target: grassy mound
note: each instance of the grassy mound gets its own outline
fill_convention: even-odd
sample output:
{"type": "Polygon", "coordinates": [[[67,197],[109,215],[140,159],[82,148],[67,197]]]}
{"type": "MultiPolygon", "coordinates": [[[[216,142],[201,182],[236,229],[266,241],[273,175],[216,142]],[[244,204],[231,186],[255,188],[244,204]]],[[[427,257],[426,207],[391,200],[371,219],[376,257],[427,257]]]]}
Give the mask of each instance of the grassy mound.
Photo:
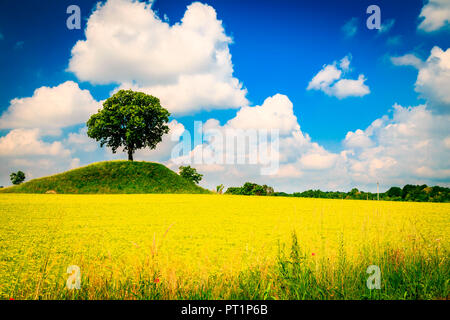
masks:
{"type": "Polygon", "coordinates": [[[192,182],[186,180],[171,170],[161,164],[149,162],[125,161],[107,161],[93,164],[51,176],[31,180],[20,185],[6,188],[0,190],[1,193],[48,193],[69,194],[114,194],[131,193],[135,194],[148,193],[209,193],[211,192],[198,186],[192,182]]]}

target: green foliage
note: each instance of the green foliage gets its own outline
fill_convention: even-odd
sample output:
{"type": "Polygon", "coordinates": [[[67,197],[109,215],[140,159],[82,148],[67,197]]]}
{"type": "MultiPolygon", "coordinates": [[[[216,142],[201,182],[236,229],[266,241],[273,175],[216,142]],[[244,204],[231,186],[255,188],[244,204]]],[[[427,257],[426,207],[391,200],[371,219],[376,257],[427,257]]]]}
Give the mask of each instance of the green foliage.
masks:
{"type": "Polygon", "coordinates": [[[179,168],[180,172],[180,176],[187,180],[198,184],[202,179],[203,175],[198,173],[196,169],[189,166],[180,166],[179,168]]]}
{"type": "Polygon", "coordinates": [[[153,96],[140,92],[135,92],[131,90],[120,90],[115,94],[104,102],[103,107],[87,121],[88,136],[100,142],[101,147],[105,145],[111,148],[114,154],[120,146],[128,153],[128,159],[133,161],[133,153],[139,149],[148,147],[153,150],[161,140],[163,135],[169,132],[169,127],[166,125],[169,119],[170,113],[160,105],[159,99],[153,96]]]}
{"type": "MultiPolygon", "coordinates": [[[[450,188],[441,187],[439,186],[429,187],[426,185],[406,185],[402,188],[396,187],[391,187],[387,192],[379,194],[380,200],[393,201],[405,201],[428,202],[450,202],[450,188]]],[[[319,190],[310,190],[299,193],[299,192],[287,196],[317,198],[340,199],[369,200],[377,200],[377,194],[375,193],[360,191],[354,187],[349,193],[341,192],[326,192],[319,190]]],[[[278,193],[273,195],[279,195],[278,193]]]]}
{"type": "Polygon", "coordinates": [[[118,194],[171,193],[210,193],[210,192],[181,177],[163,165],[157,163],[133,161],[107,161],[93,164],[52,176],[31,180],[21,185],[2,189],[0,192],[5,193],[45,193],[50,190],[63,194],[118,194]]]}
{"type": "Polygon", "coordinates": [[[222,194],[223,192],[224,186],[225,185],[221,184],[220,185],[216,187],[216,191],[218,194],[222,194]]]}
{"type": "MultiPolygon", "coordinates": [[[[290,252],[285,245],[279,247],[276,267],[271,275],[276,288],[268,294],[282,300],[291,299],[361,299],[365,300],[396,299],[404,300],[437,299],[446,299],[448,295],[448,287],[449,263],[442,261],[437,251],[433,251],[429,257],[418,254],[404,254],[402,250],[385,249],[378,257],[364,256],[359,257],[354,267],[346,263],[330,269],[330,265],[317,267],[320,262],[308,263],[306,252],[302,251],[295,233],[293,231],[290,252]],[[381,282],[382,286],[380,290],[371,290],[367,288],[366,283],[368,276],[366,272],[368,266],[373,264],[380,266],[381,270],[381,282]]],[[[256,296],[263,296],[263,288],[254,288],[256,296]]],[[[344,261],[344,254],[340,251],[338,259],[344,261]]],[[[313,256],[312,260],[318,259],[313,256]]]]}
{"type": "MultiPolygon", "coordinates": [[[[265,195],[291,197],[313,198],[336,199],[371,200],[377,200],[377,194],[375,193],[361,191],[354,187],[350,192],[311,190],[289,194],[284,192],[274,192],[272,188],[265,185],[261,186],[253,183],[248,182],[242,187],[231,187],[227,189],[226,194],[239,195],[265,195]]],[[[441,187],[439,186],[429,187],[426,185],[407,185],[402,188],[396,187],[391,187],[387,192],[379,194],[380,200],[393,201],[405,201],[428,202],[450,202],[450,188],[441,187]]]]}
{"type": "Polygon", "coordinates": [[[274,192],[273,188],[266,185],[262,185],[262,186],[255,183],[247,182],[241,187],[231,187],[227,189],[226,194],[243,195],[258,195],[263,196],[270,195],[274,192]]]}
{"type": "Polygon", "coordinates": [[[25,179],[25,175],[24,172],[20,171],[19,171],[15,173],[11,173],[10,176],[11,181],[14,185],[18,185],[22,183],[25,179]]]}
{"type": "Polygon", "coordinates": [[[392,197],[401,197],[402,195],[402,189],[398,187],[391,187],[386,193],[387,196],[392,197]]]}
{"type": "Polygon", "coordinates": [[[345,199],[351,192],[347,194],[348,193],[342,192],[326,192],[319,190],[306,190],[308,191],[300,192],[296,192],[291,195],[295,197],[317,198],[340,199],[345,199]]]}

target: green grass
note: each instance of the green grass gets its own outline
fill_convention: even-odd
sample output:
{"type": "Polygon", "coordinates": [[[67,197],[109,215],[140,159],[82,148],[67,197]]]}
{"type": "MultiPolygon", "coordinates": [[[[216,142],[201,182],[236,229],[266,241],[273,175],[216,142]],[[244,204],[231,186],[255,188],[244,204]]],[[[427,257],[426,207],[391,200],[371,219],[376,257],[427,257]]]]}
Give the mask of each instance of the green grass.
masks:
{"type": "Polygon", "coordinates": [[[51,190],[55,191],[60,194],[134,194],[157,193],[186,193],[205,194],[210,192],[183,178],[176,173],[161,164],[149,162],[127,161],[107,161],[93,164],[51,176],[31,180],[20,185],[1,189],[0,193],[45,193],[51,190]]]}

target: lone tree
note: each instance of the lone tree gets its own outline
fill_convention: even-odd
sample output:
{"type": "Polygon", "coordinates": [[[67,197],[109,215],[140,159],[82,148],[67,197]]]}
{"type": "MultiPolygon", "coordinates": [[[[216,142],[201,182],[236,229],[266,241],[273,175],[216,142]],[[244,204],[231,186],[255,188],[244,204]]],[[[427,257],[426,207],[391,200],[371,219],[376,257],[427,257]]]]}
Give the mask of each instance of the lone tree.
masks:
{"type": "Polygon", "coordinates": [[[180,166],[179,168],[180,172],[180,176],[187,180],[191,181],[198,184],[202,179],[203,175],[198,173],[196,169],[189,166],[180,166]]]}
{"type": "Polygon", "coordinates": [[[11,181],[14,185],[18,185],[22,183],[25,179],[25,173],[21,171],[16,172],[18,173],[11,173],[10,176],[11,181]]]}
{"type": "Polygon", "coordinates": [[[135,92],[131,90],[121,90],[103,102],[103,107],[87,121],[88,130],[86,135],[100,142],[101,148],[105,145],[111,148],[114,154],[118,148],[123,147],[123,151],[128,153],[128,160],[133,160],[133,155],[136,150],[147,147],[154,149],[161,140],[163,135],[169,132],[169,128],[167,124],[170,114],[167,110],[160,105],[160,100],[153,96],[140,92],[135,92]]]}

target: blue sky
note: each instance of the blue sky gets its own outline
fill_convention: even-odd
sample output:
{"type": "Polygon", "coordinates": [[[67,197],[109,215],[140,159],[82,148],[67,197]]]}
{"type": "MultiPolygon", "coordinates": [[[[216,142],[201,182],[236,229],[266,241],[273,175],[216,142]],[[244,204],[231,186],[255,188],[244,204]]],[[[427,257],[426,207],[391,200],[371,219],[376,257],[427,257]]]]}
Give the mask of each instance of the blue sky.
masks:
{"type": "MultiPolygon", "coordinates": [[[[225,31],[233,37],[234,43],[230,46],[236,76],[248,90],[248,99],[255,104],[260,104],[267,96],[278,92],[287,94],[301,115],[302,125],[318,142],[326,144],[333,148],[340,142],[348,131],[369,125],[375,118],[384,115],[395,101],[405,105],[414,105],[418,103],[417,96],[411,89],[416,77],[415,71],[395,68],[384,56],[417,50],[425,56],[434,45],[448,45],[448,32],[431,37],[427,34],[416,32],[422,1],[409,1],[407,6],[401,1],[382,1],[378,3],[382,10],[382,19],[396,19],[391,35],[402,36],[402,44],[390,47],[386,42],[389,35],[377,36],[377,31],[365,29],[366,9],[372,1],[280,1],[275,4],[271,1],[203,1],[213,6],[224,23],[225,31]],[[325,64],[344,57],[348,52],[354,56],[353,63],[356,70],[364,71],[373,94],[363,99],[352,98],[339,101],[315,92],[307,92],[305,88],[313,75],[325,64]],[[346,39],[340,28],[352,17],[358,17],[358,31],[354,38],[346,39]]],[[[69,30],[65,28],[66,8],[74,1],[30,1],[25,11],[21,2],[7,1],[7,6],[0,14],[0,32],[6,36],[1,43],[0,61],[2,71],[0,101],[1,110],[5,110],[12,98],[31,96],[34,90],[42,85],[53,86],[67,80],[77,80],[74,75],[65,71],[74,42],[84,38],[83,30],[69,30]],[[23,49],[14,48],[18,41],[24,41],[23,49]]],[[[191,1],[163,1],[155,1],[154,7],[161,16],[167,15],[172,23],[179,22],[191,1]]],[[[106,99],[114,86],[92,86],[82,82],[80,87],[89,89],[96,99],[106,99]]],[[[83,17],[83,27],[97,1],[78,1],[83,17]]],[[[234,112],[224,112],[223,120],[232,116],[234,112]]],[[[207,119],[208,115],[196,115],[194,119],[207,119]]]]}
{"type": "MultiPolygon", "coordinates": [[[[223,33],[233,40],[228,45],[231,60],[232,76],[241,83],[249,107],[262,106],[266,98],[279,94],[288,97],[293,106],[293,114],[297,119],[301,132],[322,148],[320,152],[342,156],[343,151],[351,149],[351,143],[344,141],[349,132],[364,131],[377,119],[388,117],[386,124],[398,121],[410,121],[394,117],[402,111],[393,109],[394,103],[404,107],[426,105],[426,116],[439,117],[438,122],[447,123],[448,102],[434,84],[418,82],[418,74],[423,70],[427,71],[428,65],[410,62],[413,56],[424,63],[430,56],[432,49],[438,46],[445,54],[450,42],[448,20],[432,22],[433,16],[419,17],[425,6],[438,10],[445,10],[445,1],[376,1],[381,8],[381,25],[391,27],[382,32],[366,28],[367,8],[373,1],[215,1],[201,1],[214,10],[223,27],[223,33]],[[340,96],[329,89],[307,89],[311,81],[326,65],[337,66],[343,57],[348,57],[350,66],[339,79],[355,80],[362,74],[368,93],[357,91],[340,96]],[[345,31],[346,24],[356,30],[353,35],[345,31]],[[404,56],[403,61],[393,59],[404,56]]],[[[82,68],[69,70],[69,62],[73,57],[72,49],[79,40],[86,41],[85,29],[98,1],[40,1],[32,0],[25,3],[14,1],[2,1],[0,13],[0,113],[6,113],[15,98],[33,97],[34,91],[42,87],[55,87],[67,81],[73,81],[82,89],[87,89],[95,101],[104,100],[124,82],[109,80],[97,85],[95,77],[81,76],[82,68]],[[80,5],[82,15],[81,30],[68,30],[65,25],[67,17],[66,8],[72,4],[80,5]]],[[[355,177],[349,164],[339,177],[316,168],[310,173],[308,166],[292,168],[298,163],[306,163],[300,159],[286,165],[297,173],[300,181],[277,178],[268,181],[283,190],[306,189],[309,174],[322,177],[312,179],[311,186],[342,189],[355,185],[373,189],[372,177],[355,177]]],[[[442,160],[431,165],[411,164],[409,168],[399,167],[395,172],[410,172],[412,167],[423,168],[424,175],[393,175],[391,171],[380,174],[388,184],[421,182],[447,184],[450,176],[446,150],[429,155],[442,160]]],[[[192,130],[194,120],[217,119],[222,127],[236,115],[242,105],[237,102],[230,106],[201,107],[173,113],[173,118],[187,130],[192,130]]],[[[108,159],[103,150],[84,152],[67,146],[69,134],[84,128],[82,122],[60,127],[61,133],[47,135],[45,125],[39,125],[40,133],[35,137],[45,144],[59,143],[71,152],[70,159],[78,159],[80,165],[94,161],[108,159]]],[[[171,28],[180,22],[192,1],[179,1],[157,0],[149,9],[171,28]]],[[[8,170],[2,171],[0,184],[8,185],[7,171],[27,164],[25,160],[34,159],[36,155],[23,153],[14,158],[5,151],[3,161],[8,170]]],[[[30,176],[39,176],[65,167],[55,159],[56,163],[45,170],[29,167],[30,176]]],[[[127,74],[141,88],[166,83],[152,75],[140,82],[127,74]]],[[[210,187],[228,175],[220,172],[212,173],[205,186],[210,187]]],[[[13,126],[1,125],[0,136],[5,138],[13,129],[21,129],[20,121],[13,126]]],[[[263,181],[268,178],[256,175],[230,179],[229,185],[248,179],[263,181]]],[[[438,135],[432,134],[432,139],[445,140],[449,134],[444,124],[438,135]]],[[[370,150],[355,150],[358,161],[365,162],[370,150]]],[[[443,78],[438,84],[449,87],[447,70],[442,70],[443,78]]],[[[393,159],[400,166],[401,160],[392,154],[383,154],[380,159],[393,159]]],[[[375,137],[370,129],[367,133],[374,142],[383,135],[375,137]]],[[[428,127],[422,135],[427,137],[431,134],[428,127]]],[[[402,159],[416,156],[401,154],[402,159]]],[[[411,143],[415,138],[411,136],[406,140],[411,143]]],[[[91,40],[92,50],[97,50],[91,40]]]]}

